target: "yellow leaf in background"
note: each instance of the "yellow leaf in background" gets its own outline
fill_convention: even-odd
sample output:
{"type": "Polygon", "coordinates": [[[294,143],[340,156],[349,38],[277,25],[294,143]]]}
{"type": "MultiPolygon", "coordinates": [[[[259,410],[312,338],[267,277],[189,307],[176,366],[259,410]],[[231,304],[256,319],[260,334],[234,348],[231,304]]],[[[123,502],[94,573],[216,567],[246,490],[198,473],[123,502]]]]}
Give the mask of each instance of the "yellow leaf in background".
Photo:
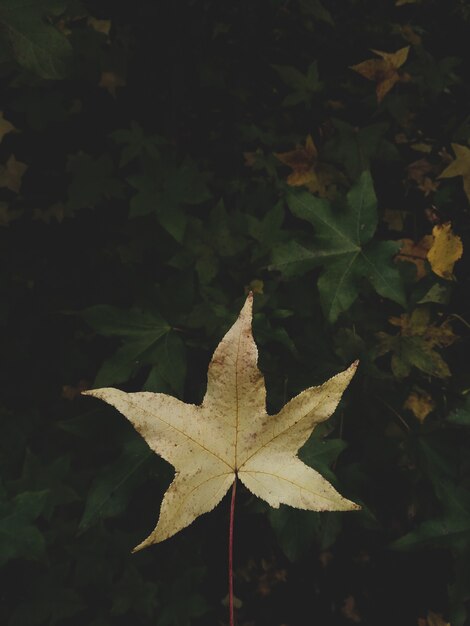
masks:
{"type": "Polygon", "coordinates": [[[98,19],[90,16],[88,18],[88,24],[97,32],[109,36],[111,28],[111,21],[109,20],[98,19]]]}
{"type": "Polygon", "coordinates": [[[450,163],[439,176],[439,178],[450,178],[458,176],[462,176],[464,189],[467,198],[470,202],[470,147],[464,146],[453,143],[451,145],[456,157],[455,160],[450,163]]]}
{"type": "Polygon", "coordinates": [[[419,280],[427,274],[425,261],[429,250],[433,241],[432,235],[427,235],[418,242],[416,243],[412,240],[408,238],[401,239],[402,246],[399,253],[395,258],[395,261],[406,261],[414,264],[416,268],[416,280],[419,280]]]}
{"type": "Polygon", "coordinates": [[[370,59],[349,67],[366,78],[377,83],[376,88],[377,99],[380,103],[386,94],[391,90],[396,83],[404,79],[397,70],[406,62],[410,48],[410,46],[406,46],[393,53],[389,53],[372,49],[372,52],[382,58],[376,59],[370,59]]]}
{"type": "Polygon", "coordinates": [[[116,90],[118,87],[122,87],[126,86],[126,80],[120,75],[113,71],[102,71],[99,86],[105,89],[114,97],[116,96],[116,90]]]}
{"type": "Polygon", "coordinates": [[[357,367],[357,362],[319,386],[307,389],[288,402],[277,415],[269,416],[266,412],[266,391],[263,377],[257,366],[258,351],[251,330],[253,297],[250,293],[238,319],[218,345],[209,364],[207,390],[201,405],[187,404],[169,395],[149,392],[127,393],[111,388],[92,390],[85,393],[103,400],[125,415],[154,451],[175,467],[176,476],[164,497],[157,526],[147,538],[134,549],[137,550],[167,539],[193,522],[198,516],[211,510],[218,504],[237,477],[254,494],[276,508],[282,503],[298,508],[318,511],[359,509],[358,505],[344,498],[317,472],[303,463],[296,453],[309,437],[316,425],[326,420],[336,408],[357,367]]]}
{"type": "Polygon", "coordinates": [[[430,394],[425,391],[420,389],[416,389],[410,393],[403,406],[411,411],[422,424],[426,418],[435,408],[435,404],[430,394]]]}
{"type": "Polygon", "coordinates": [[[422,43],[422,39],[413,29],[409,23],[400,27],[401,32],[403,36],[406,41],[413,45],[419,45],[422,43]]]}
{"type": "Polygon", "coordinates": [[[428,144],[424,142],[419,142],[411,144],[410,143],[410,148],[416,151],[424,153],[430,153],[432,150],[432,145],[428,144]]]}
{"type": "Polygon", "coordinates": [[[449,280],[454,278],[452,273],[455,262],[460,259],[463,253],[463,245],[459,236],[453,234],[451,224],[447,223],[440,225],[435,225],[432,232],[433,238],[433,243],[427,254],[427,258],[434,273],[443,278],[449,280]]]}
{"type": "Polygon", "coordinates": [[[297,186],[308,185],[317,179],[314,169],[318,158],[318,153],[312,137],[308,134],[304,147],[299,145],[293,150],[282,153],[274,153],[274,156],[282,163],[290,168],[294,171],[287,177],[287,183],[292,186],[297,186]]]}
{"type": "Polygon", "coordinates": [[[345,599],[341,608],[341,612],[344,617],[354,623],[361,623],[362,619],[357,609],[356,601],[353,595],[348,595],[345,599]]]}
{"type": "Polygon", "coordinates": [[[337,175],[333,168],[318,161],[318,152],[311,135],[308,135],[304,146],[297,145],[295,149],[284,153],[274,153],[274,155],[279,161],[293,170],[291,174],[287,177],[286,182],[291,186],[304,186],[313,193],[318,193],[319,196],[324,197],[328,196],[328,191],[337,175]]]}
{"type": "Polygon", "coordinates": [[[0,142],[2,141],[5,135],[15,130],[15,127],[7,120],[5,120],[4,115],[2,111],[0,111],[0,142]]]}
{"type": "Polygon", "coordinates": [[[418,622],[418,626],[451,626],[449,622],[446,622],[440,615],[428,610],[427,619],[419,618],[418,622]]]}
{"type": "Polygon", "coordinates": [[[5,165],[0,166],[0,187],[7,188],[18,194],[21,187],[21,179],[28,167],[26,164],[16,160],[15,155],[11,155],[5,165]]]}

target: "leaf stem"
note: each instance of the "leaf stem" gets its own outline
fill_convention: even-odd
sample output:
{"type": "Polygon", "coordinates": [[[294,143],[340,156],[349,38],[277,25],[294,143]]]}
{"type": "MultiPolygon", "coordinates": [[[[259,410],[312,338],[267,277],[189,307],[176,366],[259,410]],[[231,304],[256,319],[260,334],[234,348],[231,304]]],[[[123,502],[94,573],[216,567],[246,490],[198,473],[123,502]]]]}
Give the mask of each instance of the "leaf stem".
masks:
{"type": "Polygon", "coordinates": [[[234,607],[233,584],[233,529],[234,523],[235,501],[237,477],[235,476],[232,489],[230,512],[229,533],[229,541],[228,564],[229,572],[228,570],[229,584],[229,604],[230,622],[230,626],[235,626],[234,615],[234,607]]]}

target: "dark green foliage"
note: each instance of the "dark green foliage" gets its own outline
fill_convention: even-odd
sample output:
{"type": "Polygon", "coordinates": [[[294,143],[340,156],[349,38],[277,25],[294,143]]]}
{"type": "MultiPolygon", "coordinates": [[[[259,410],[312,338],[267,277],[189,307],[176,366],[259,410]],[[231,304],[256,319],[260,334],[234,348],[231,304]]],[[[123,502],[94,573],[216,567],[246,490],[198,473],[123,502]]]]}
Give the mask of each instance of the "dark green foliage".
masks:
{"type": "Polygon", "coordinates": [[[358,514],[315,513],[282,507],[275,511],[239,487],[235,528],[235,584],[239,626],[347,626],[353,617],[367,626],[417,626],[432,610],[454,626],[468,624],[470,591],[469,336],[469,202],[461,176],[438,179],[453,157],[452,143],[470,146],[468,43],[470,4],[465,0],[407,2],[280,0],[225,2],[213,0],[122,3],[68,0],[1,0],[0,5],[0,255],[0,343],[2,351],[0,465],[0,563],[2,567],[1,626],[203,626],[226,623],[228,500],[167,542],[131,556],[130,551],[154,526],[162,496],[172,479],[171,468],[150,451],[121,415],[79,394],[86,387],[115,385],[127,391],[165,392],[196,404],[203,398],[210,355],[236,315],[249,289],[255,292],[254,332],[268,389],[268,409],[273,413],[301,389],[321,383],[359,357],[359,371],[333,418],[316,430],[299,455],[363,508],[358,514]],[[418,253],[396,259],[403,238],[418,244],[436,225],[450,222],[465,250],[454,270],[455,280],[442,279],[418,253]],[[370,49],[392,52],[411,46],[397,82],[379,104],[373,83],[349,68],[374,56],[370,49]]]}

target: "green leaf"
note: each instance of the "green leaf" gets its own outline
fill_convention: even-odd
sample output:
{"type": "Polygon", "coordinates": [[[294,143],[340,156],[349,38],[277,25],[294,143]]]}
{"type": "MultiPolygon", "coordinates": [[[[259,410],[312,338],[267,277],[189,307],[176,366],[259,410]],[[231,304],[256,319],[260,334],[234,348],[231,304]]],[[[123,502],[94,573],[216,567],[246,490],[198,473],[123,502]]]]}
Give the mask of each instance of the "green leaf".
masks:
{"type": "Polygon", "coordinates": [[[49,493],[46,489],[42,491],[26,491],[19,494],[10,502],[0,502],[0,565],[4,565],[8,561],[14,558],[39,559],[45,555],[45,543],[43,535],[33,522],[40,516],[46,506],[49,493]]]}
{"type": "Polygon", "coordinates": [[[298,510],[282,505],[277,509],[270,509],[268,514],[270,523],[276,535],[277,540],[288,559],[292,561],[296,561],[304,555],[312,546],[319,530],[320,519],[317,513],[308,511],[298,510]]]}
{"type": "Polygon", "coordinates": [[[47,464],[43,463],[39,457],[35,455],[27,449],[21,478],[14,482],[15,490],[19,492],[31,492],[40,493],[47,492],[47,501],[42,510],[42,514],[46,519],[50,519],[52,514],[57,506],[77,501],[79,498],[77,493],[66,483],[66,479],[69,477],[71,460],[70,455],[64,455],[56,458],[48,460],[47,464]]]}
{"type": "Polygon", "coordinates": [[[209,607],[205,599],[196,591],[203,575],[204,569],[200,567],[187,567],[179,571],[178,577],[174,575],[168,580],[165,592],[162,596],[164,599],[157,621],[157,626],[190,626],[192,619],[200,617],[208,612],[209,607]],[[184,598],[184,603],[180,600],[184,598]]]}
{"type": "Polygon", "coordinates": [[[285,84],[295,90],[283,100],[283,106],[294,106],[303,102],[309,104],[313,97],[318,93],[322,91],[324,86],[319,77],[317,61],[314,61],[309,67],[305,75],[294,67],[285,65],[272,65],[273,69],[277,72],[285,84]]]}
{"type": "Polygon", "coordinates": [[[318,471],[329,480],[334,480],[335,478],[333,473],[330,469],[331,464],[335,461],[341,452],[347,447],[347,443],[340,439],[330,439],[322,440],[312,435],[299,452],[300,459],[318,471]]]}
{"type": "Polygon", "coordinates": [[[149,363],[153,363],[153,355],[159,340],[167,334],[171,328],[158,314],[136,309],[123,310],[107,305],[98,305],[82,311],[82,316],[89,325],[102,335],[120,337],[123,343],[114,354],[103,363],[95,379],[95,386],[105,386],[127,381],[140,366],[149,363]]]}
{"type": "Polygon", "coordinates": [[[177,397],[182,397],[183,393],[186,374],[186,355],[184,343],[178,335],[174,332],[169,332],[152,350],[147,359],[147,363],[154,364],[145,384],[144,389],[149,391],[160,392],[167,392],[176,393],[177,397]]]}
{"type": "Polygon", "coordinates": [[[11,47],[14,56],[19,65],[45,79],[62,79],[67,75],[72,53],[72,48],[67,38],[52,25],[45,20],[46,16],[61,14],[65,7],[65,3],[52,0],[2,0],[0,7],[0,28],[4,33],[11,47]]]}
{"type": "Polygon", "coordinates": [[[347,198],[347,207],[334,209],[327,200],[319,198],[307,192],[289,193],[288,198],[289,207],[294,215],[311,223],[316,231],[314,242],[309,248],[296,242],[290,242],[285,246],[280,245],[273,255],[273,267],[281,270],[285,275],[290,276],[301,273],[320,265],[324,268],[318,282],[318,286],[323,309],[330,322],[336,321],[340,313],[347,310],[359,295],[362,280],[367,279],[380,295],[405,306],[405,295],[400,275],[397,268],[391,264],[391,258],[399,249],[399,243],[371,241],[377,225],[376,199],[370,172],[364,172],[349,192],[347,198]]]}
{"type": "Polygon", "coordinates": [[[392,548],[403,550],[420,549],[430,547],[447,547],[458,553],[470,549],[470,494],[466,488],[456,484],[457,469],[455,459],[450,455],[453,449],[445,449],[439,443],[420,438],[418,442],[418,448],[421,453],[424,467],[432,483],[442,511],[440,515],[434,518],[424,520],[418,527],[393,543],[392,548]]]}
{"type": "Polygon", "coordinates": [[[136,217],[155,213],[160,224],[180,243],[183,239],[187,224],[187,217],[183,209],[183,205],[196,205],[208,200],[211,196],[206,184],[208,176],[199,171],[198,167],[190,157],[186,157],[179,167],[171,166],[163,166],[160,162],[153,163],[145,174],[135,175],[128,178],[129,183],[137,190],[130,203],[130,217],[136,217]]]}
{"type": "Polygon", "coordinates": [[[351,178],[356,179],[362,171],[370,169],[371,162],[375,159],[381,159],[387,161],[399,160],[400,156],[395,146],[383,138],[389,127],[388,123],[377,123],[360,129],[341,120],[335,118],[333,122],[337,134],[324,145],[323,156],[325,160],[343,165],[351,178]]]}
{"type": "Polygon", "coordinates": [[[447,420],[452,423],[463,426],[470,426],[470,395],[467,395],[465,399],[465,403],[448,415],[447,420]]]}
{"type": "MultiPolygon", "coordinates": [[[[334,541],[341,528],[340,516],[333,513],[319,513],[294,509],[290,507],[281,506],[278,510],[269,509],[269,519],[278,540],[286,556],[292,561],[296,561],[303,556],[315,541],[319,543],[321,549],[327,549],[334,541]]],[[[348,446],[342,439],[331,439],[325,440],[317,438],[314,433],[300,450],[299,457],[306,463],[321,473],[327,480],[335,481],[336,479],[330,467],[337,457],[348,446]]]]}
{"type": "Polygon", "coordinates": [[[88,493],[84,512],[79,525],[80,532],[85,531],[100,520],[118,516],[125,510],[135,489],[141,481],[142,470],[148,459],[152,456],[152,452],[140,437],[135,437],[125,445],[121,455],[112,463],[99,472],[95,477],[88,493]]]}
{"type": "Polygon", "coordinates": [[[115,142],[123,146],[121,154],[120,167],[123,167],[138,157],[145,156],[152,158],[160,158],[160,147],[166,144],[165,140],[156,135],[148,136],[137,122],[131,120],[130,129],[120,129],[112,132],[110,136],[114,139],[115,142]]]}

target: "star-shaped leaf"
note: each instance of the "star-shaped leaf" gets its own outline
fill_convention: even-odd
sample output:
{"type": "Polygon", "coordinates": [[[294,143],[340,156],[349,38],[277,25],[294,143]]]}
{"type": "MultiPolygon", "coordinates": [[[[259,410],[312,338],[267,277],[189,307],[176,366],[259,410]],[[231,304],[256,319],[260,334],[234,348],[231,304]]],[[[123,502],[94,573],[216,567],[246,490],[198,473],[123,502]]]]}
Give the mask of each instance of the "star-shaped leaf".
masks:
{"type": "Polygon", "coordinates": [[[382,58],[374,59],[370,59],[350,67],[366,78],[377,83],[376,89],[377,99],[380,103],[384,97],[393,87],[398,82],[403,79],[398,70],[406,61],[411,46],[406,46],[393,53],[389,53],[377,50],[371,50],[377,55],[382,58]]]}
{"type": "Polygon", "coordinates": [[[462,176],[464,189],[466,195],[470,202],[470,147],[464,146],[455,143],[451,143],[456,159],[450,163],[439,176],[439,178],[452,178],[458,176],[462,176]]]}
{"type": "Polygon", "coordinates": [[[334,207],[327,200],[318,198],[307,192],[289,193],[288,198],[289,207],[294,215],[309,222],[314,226],[316,233],[313,243],[301,243],[292,239],[283,246],[278,246],[273,253],[273,268],[281,270],[286,277],[304,272],[320,265],[325,267],[318,281],[321,302],[326,315],[331,322],[335,322],[340,313],[348,309],[358,296],[360,283],[363,279],[367,279],[381,296],[389,298],[405,306],[405,298],[402,283],[397,269],[392,266],[390,259],[399,249],[397,242],[389,241],[378,242],[373,239],[377,224],[376,198],[370,173],[365,171],[347,195],[347,207],[334,207]]]}
{"type": "Polygon", "coordinates": [[[314,427],[332,414],[356,369],[357,362],[319,387],[309,388],[292,399],[274,417],[266,414],[266,393],[263,377],[257,366],[258,351],[251,330],[253,297],[250,293],[237,320],[219,344],[209,365],[207,390],[202,405],[187,404],[169,395],[149,392],[127,393],[111,388],[93,390],[84,393],[101,399],[112,405],[128,418],[152,449],[175,467],[176,476],[163,499],[159,521],[153,532],[135,550],[167,539],[194,521],[198,516],[211,510],[218,504],[237,476],[250,491],[276,508],[282,503],[299,508],[318,511],[359,509],[358,505],[344,498],[317,472],[303,463],[296,453],[309,437],[314,427]]]}
{"type": "Polygon", "coordinates": [[[274,155],[279,161],[293,170],[286,180],[288,185],[294,187],[305,186],[309,191],[325,198],[328,194],[328,189],[339,176],[334,168],[318,161],[318,152],[311,135],[308,135],[305,142],[305,146],[297,145],[295,149],[282,153],[274,153],[274,155]]]}

